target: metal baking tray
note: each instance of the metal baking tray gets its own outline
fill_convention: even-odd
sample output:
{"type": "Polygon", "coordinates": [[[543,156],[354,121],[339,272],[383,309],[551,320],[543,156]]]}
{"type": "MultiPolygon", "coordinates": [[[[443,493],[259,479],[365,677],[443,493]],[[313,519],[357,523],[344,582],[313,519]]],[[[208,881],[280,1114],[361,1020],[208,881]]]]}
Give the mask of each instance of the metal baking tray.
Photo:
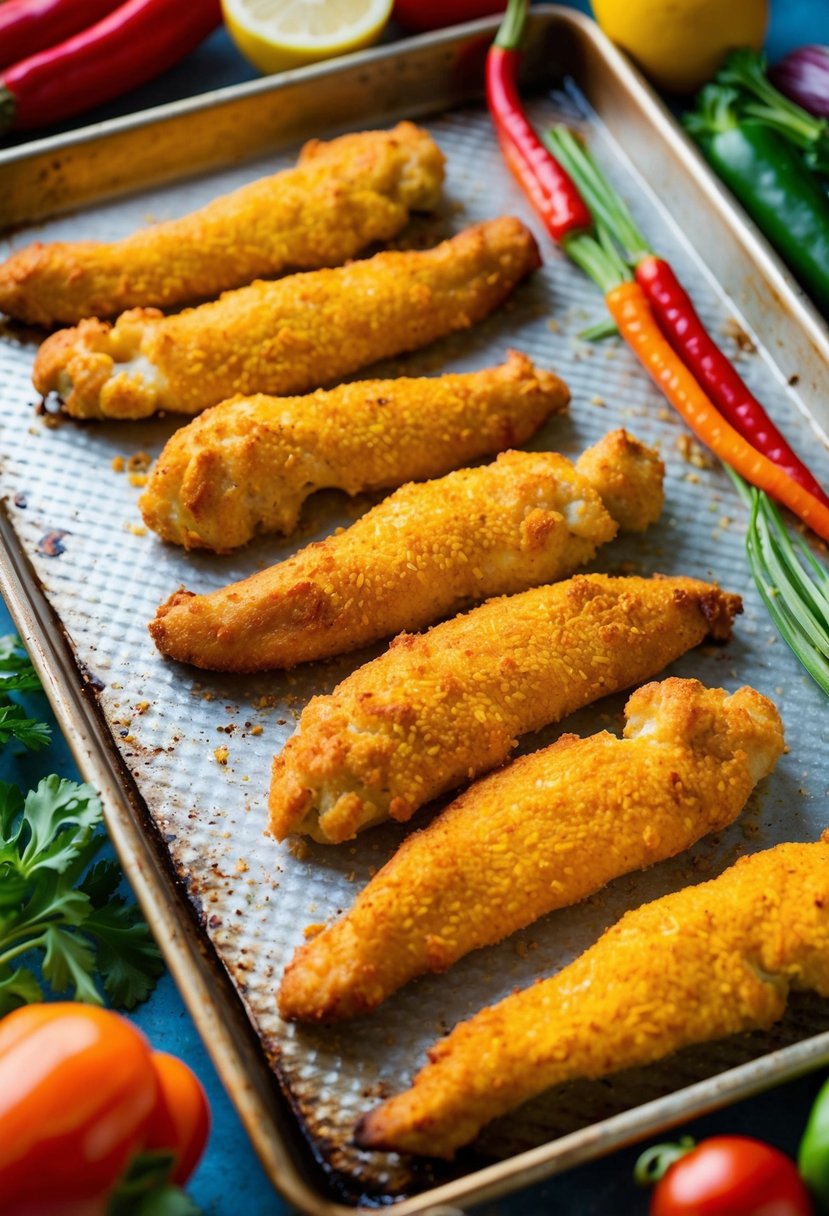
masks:
{"type": "MultiPolygon", "coordinates": [[[[307,925],[335,915],[391,852],[404,829],[385,826],[340,849],[281,847],[262,834],[269,765],[309,696],[328,688],[376,650],[284,673],[241,678],[198,672],[161,660],[145,631],[155,606],[180,584],[203,591],[255,570],[358,515],[371,501],[320,493],[307,506],[299,536],[265,539],[229,558],[183,554],[144,532],[135,505],[140,489],[116,459],[157,451],[182,418],[129,424],[81,424],[39,413],[29,379],[37,334],[8,324],[0,336],[0,449],[3,503],[0,583],[85,777],[101,789],[115,846],[202,1035],[274,1184],[299,1210],[324,1216],[395,1201],[400,1215],[495,1197],[829,1060],[829,1004],[800,998],[773,1030],[685,1051],[659,1065],[553,1091],[491,1127],[451,1167],[418,1165],[394,1156],[358,1153],[349,1142],[353,1121],[383,1093],[400,1088],[439,1033],[488,1002],[567,963],[628,907],[720,872],[741,853],[788,839],[814,840],[826,825],[827,725],[825,700],[774,633],[751,583],[742,551],[744,515],[723,472],[702,457],[627,351],[613,341],[590,347],[577,334],[603,312],[598,292],[551,246],[503,167],[480,99],[483,57],[496,23],[482,21],[0,153],[0,220],[13,229],[1,252],[33,240],[118,236],[150,220],[183,213],[225,190],[290,162],[304,138],[416,117],[428,126],[449,157],[446,202],[439,215],[414,222],[402,239],[420,244],[497,213],[521,215],[539,235],[546,266],[485,324],[368,374],[435,373],[494,364],[513,345],[565,376],[574,394],[570,419],[551,421],[533,445],[575,453],[618,424],[659,445],[668,468],[665,517],[646,537],[609,546],[594,566],[607,571],[678,572],[715,579],[744,596],[746,609],[728,648],[700,648],[669,669],[729,688],[749,681],[781,705],[791,749],[736,825],[671,862],[618,880],[596,896],[403,991],[371,1017],[337,1029],[285,1027],[276,1015],[274,997],[281,970],[307,925]]],[[[563,117],[582,128],[654,242],[689,285],[702,315],[818,474],[827,477],[827,329],[782,266],[710,174],[658,100],[591,22],[570,10],[540,5],[530,19],[525,85],[536,124],[563,117]]],[[[525,742],[533,749],[565,730],[617,728],[625,697],[619,695],[525,742]]]]}

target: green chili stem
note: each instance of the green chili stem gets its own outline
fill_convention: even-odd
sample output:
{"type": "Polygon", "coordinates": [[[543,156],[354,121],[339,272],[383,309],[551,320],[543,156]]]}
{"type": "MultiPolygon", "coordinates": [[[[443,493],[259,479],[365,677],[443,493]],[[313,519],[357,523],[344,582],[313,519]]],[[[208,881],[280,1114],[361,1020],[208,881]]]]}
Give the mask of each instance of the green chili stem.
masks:
{"type": "Polygon", "coordinates": [[[529,0],[510,0],[493,44],[504,50],[519,50],[523,42],[524,31],[529,5],[529,0]]]}
{"type": "Polygon", "coordinates": [[[634,1181],[641,1186],[652,1186],[661,1180],[671,1166],[689,1154],[696,1147],[696,1143],[690,1136],[684,1136],[677,1142],[654,1145],[644,1151],[638,1158],[634,1168],[634,1181]]]}

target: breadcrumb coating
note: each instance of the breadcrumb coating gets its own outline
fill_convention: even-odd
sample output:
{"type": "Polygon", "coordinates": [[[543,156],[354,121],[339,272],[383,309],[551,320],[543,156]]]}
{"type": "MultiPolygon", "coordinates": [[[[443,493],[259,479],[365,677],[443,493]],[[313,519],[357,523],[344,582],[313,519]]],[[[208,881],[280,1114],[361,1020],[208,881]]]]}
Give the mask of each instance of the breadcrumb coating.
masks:
{"type": "MultiPolygon", "coordinates": [[[[301,550],[272,567],[202,597],[180,590],[159,608],[149,629],[160,650],[170,657],[212,670],[247,671],[281,668],[351,650],[404,629],[418,629],[471,603],[498,594],[509,594],[566,576],[593,557],[598,546],[613,539],[618,527],[605,508],[600,494],[561,454],[504,452],[489,466],[459,470],[435,481],[405,485],[348,528],[301,550]]],[[[653,453],[642,448],[642,458],[655,485],[650,497],[661,499],[662,466],[653,453]]]]}
{"type": "Polygon", "coordinates": [[[664,473],[664,466],[653,451],[622,428],[605,436],[604,440],[585,451],[576,464],[577,471],[598,488],[607,510],[623,532],[643,532],[660,517],[663,503],[662,480],[654,477],[655,464],[664,473]]]}
{"type": "Polygon", "coordinates": [[[353,672],[330,695],[314,697],[302,712],[298,730],[274,761],[269,799],[270,829],[278,840],[295,831],[329,844],[348,840],[368,825],[388,818],[406,821],[421,805],[502,763],[517,744],[517,737],[553,722],[600,697],[649,679],[705,638],[726,639],[742,601],[711,584],[684,577],[627,578],[579,574],[568,581],[493,600],[422,635],[402,634],[382,656],[353,672]]]}
{"type": "Polygon", "coordinates": [[[42,344],[35,361],[33,383],[42,395],[57,391],[70,415],[87,418],[143,418],[159,410],[193,415],[236,394],[267,393],[277,395],[300,393],[333,382],[375,361],[413,350],[483,319],[508,297],[520,280],[541,265],[537,245],[530,231],[517,219],[504,217],[474,226],[425,252],[387,252],[334,269],[323,269],[268,282],[259,281],[177,315],[165,317],[156,309],[134,309],[123,313],[113,326],[94,318],[83,320],[77,328],[57,331],[42,344]]]}
{"type": "Polygon", "coordinates": [[[263,532],[291,532],[296,526],[304,500],[317,489],[334,486],[352,494],[439,476],[486,455],[525,442],[549,415],[567,410],[569,388],[553,373],[536,368],[525,355],[511,351],[505,364],[478,372],[432,377],[356,382],[303,397],[233,399],[214,407],[174,433],[162,452],[139,504],[146,524],[165,539],[188,547],[228,552],[263,532]]]}
{"type": "Polygon", "coordinates": [[[326,143],[314,140],[303,148],[296,166],[247,185],[182,218],[152,225],[116,242],[35,243],[16,253],[0,267],[0,311],[33,324],[74,323],[85,317],[110,317],[135,306],[170,306],[212,297],[262,277],[273,277],[287,268],[306,269],[340,265],[372,242],[390,240],[405,226],[411,210],[433,210],[440,198],[445,158],[427,132],[406,121],[391,130],[349,134],[326,143]]]}
{"type": "Polygon", "coordinates": [[[278,998],[283,1018],[307,1021],[337,1020],[368,1013],[406,982],[422,973],[443,971],[469,951],[499,941],[547,913],[582,900],[615,877],[685,851],[708,832],[724,828],[736,818],[757,781],[772,771],[783,750],[782,724],[774,704],[748,687],[731,695],[690,680],[673,678],[638,689],[626,706],[628,722],[622,741],[605,731],[585,739],[566,734],[550,747],[522,758],[474,784],[425,829],[411,835],[361,893],[350,911],[296,952],[285,973],[278,998]]]}
{"type": "Polygon", "coordinates": [[[816,844],[785,844],[743,858],[715,880],[668,895],[625,915],[593,947],[557,975],[513,995],[462,1023],[429,1051],[429,1062],[414,1079],[413,1087],[370,1112],[357,1124],[358,1145],[450,1158],[489,1121],[558,1083],[576,1078],[599,1078],[628,1067],[650,1064],[686,1046],[770,1026],[782,1016],[791,990],[812,991],[829,998],[829,832],[816,844]]]}

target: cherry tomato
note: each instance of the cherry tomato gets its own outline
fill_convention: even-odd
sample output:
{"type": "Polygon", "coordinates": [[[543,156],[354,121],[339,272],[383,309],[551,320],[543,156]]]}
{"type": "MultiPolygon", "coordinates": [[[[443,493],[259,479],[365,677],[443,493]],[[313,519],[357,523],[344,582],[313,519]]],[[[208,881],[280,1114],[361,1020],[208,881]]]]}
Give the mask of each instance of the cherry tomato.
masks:
{"type": "Polygon", "coordinates": [[[650,1216],[813,1216],[812,1202],[793,1161],[774,1148],[759,1141],[739,1136],[721,1136],[706,1140],[675,1162],[656,1185],[651,1199],[650,1216]]]}
{"type": "Polygon", "coordinates": [[[210,1113],[207,1097],[201,1084],[190,1068],[178,1058],[161,1052],[152,1052],[151,1057],[158,1083],[158,1098],[150,1119],[144,1146],[146,1151],[171,1150],[175,1158],[170,1180],[177,1185],[183,1185],[191,1175],[203,1152],[210,1130],[210,1113]]]}
{"type": "Polygon", "coordinates": [[[393,17],[406,29],[419,32],[437,29],[505,11],[507,0],[396,0],[393,10],[393,17]]]}

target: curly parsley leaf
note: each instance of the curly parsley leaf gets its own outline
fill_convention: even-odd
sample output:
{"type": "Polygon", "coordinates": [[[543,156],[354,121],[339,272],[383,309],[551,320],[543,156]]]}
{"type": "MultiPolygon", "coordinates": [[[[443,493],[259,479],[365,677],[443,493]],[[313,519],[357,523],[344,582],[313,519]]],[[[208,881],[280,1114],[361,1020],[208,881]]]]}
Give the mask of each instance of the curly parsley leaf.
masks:
{"type": "Polygon", "coordinates": [[[162,958],[137,908],[115,894],[122,875],[115,861],[93,861],[106,838],[98,829],[103,815],[100,801],[93,788],[51,775],[24,797],[16,787],[0,782],[0,1014],[41,996],[40,987],[27,963],[40,954],[43,976],[54,992],[72,991],[76,999],[102,1004],[101,986],[114,1005],[130,1008],[147,997],[163,968],[162,958]]]}

